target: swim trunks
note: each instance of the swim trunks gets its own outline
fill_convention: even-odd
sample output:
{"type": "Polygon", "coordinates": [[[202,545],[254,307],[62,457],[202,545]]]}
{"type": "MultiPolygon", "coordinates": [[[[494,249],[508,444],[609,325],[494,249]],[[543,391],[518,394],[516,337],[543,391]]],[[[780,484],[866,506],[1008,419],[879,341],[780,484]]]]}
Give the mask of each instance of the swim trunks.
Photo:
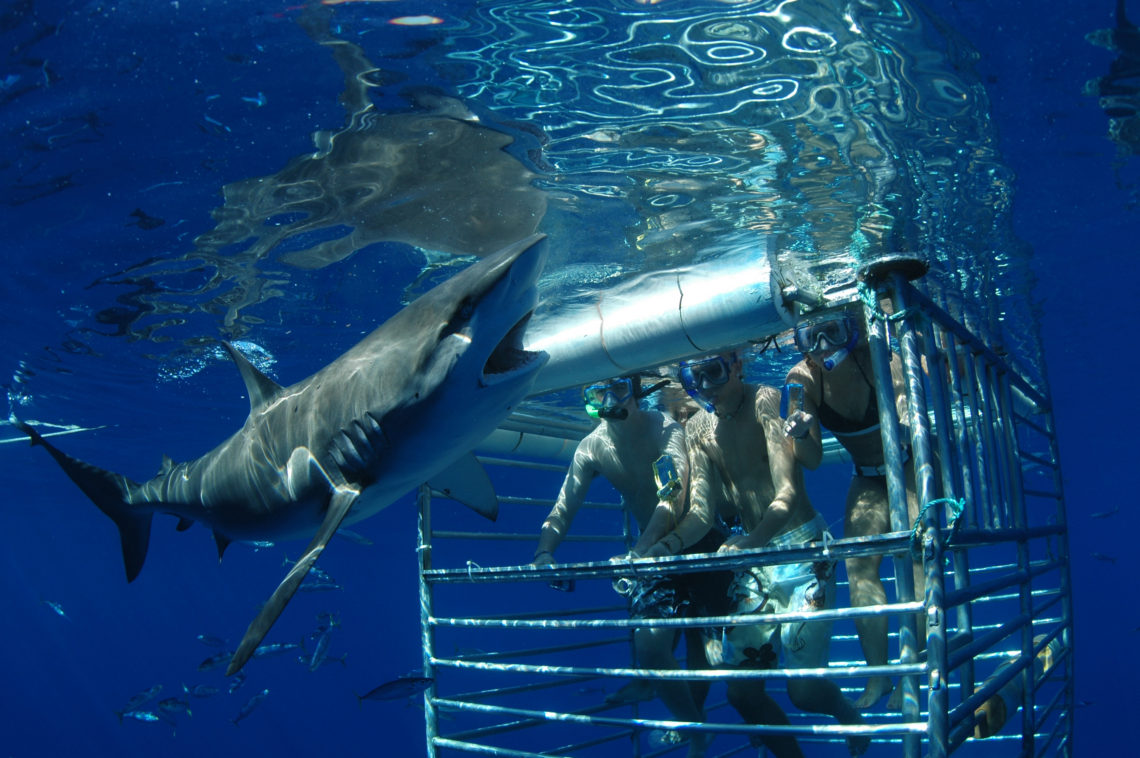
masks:
{"type": "MultiPolygon", "coordinates": [[[[756,668],[776,667],[782,648],[788,668],[817,668],[827,666],[832,624],[830,620],[777,623],[747,623],[730,627],[705,629],[704,636],[706,654],[711,665],[756,668]]],[[[728,591],[731,614],[758,617],[768,614],[829,609],[835,606],[836,582],[834,561],[824,560],[811,563],[760,566],[737,571],[728,591]]],[[[818,513],[813,520],[771,539],[771,546],[802,546],[822,539],[826,529],[826,523],[818,513]]]]}
{"type": "MultiPolygon", "coordinates": [[[[632,618],[670,618],[703,614],[709,606],[725,596],[734,574],[729,571],[666,574],[655,573],[621,581],[621,586],[615,581],[615,590],[629,597],[631,606],[630,612],[632,618]]],[[[724,541],[724,536],[713,529],[692,546],[682,551],[682,555],[715,552],[724,541]]]]}

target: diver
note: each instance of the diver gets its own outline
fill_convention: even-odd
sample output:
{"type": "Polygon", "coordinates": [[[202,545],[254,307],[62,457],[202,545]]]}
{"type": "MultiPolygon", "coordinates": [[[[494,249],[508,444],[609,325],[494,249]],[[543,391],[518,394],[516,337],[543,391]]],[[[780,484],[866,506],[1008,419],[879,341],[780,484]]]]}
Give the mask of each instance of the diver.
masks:
{"type": "MultiPolygon", "coordinates": [[[[688,483],[688,464],[682,427],[665,414],[640,409],[639,401],[667,384],[663,381],[642,390],[640,376],[632,375],[589,386],[583,391],[587,412],[601,423],[579,443],[556,503],[543,523],[533,561],[536,566],[554,565],[554,552],[566,535],[594,477],[604,476],[621,495],[623,505],[640,527],[640,536],[628,554],[613,560],[680,553],[675,540],[661,540],[676,525],[682,514],[688,483]]],[[[629,597],[633,618],[670,618],[685,612],[702,586],[718,577],[692,573],[667,576],[658,574],[636,580],[618,579],[614,588],[629,597]]],[[[606,699],[612,703],[649,699],[655,692],[677,720],[704,721],[702,704],[709,684],[698,682],[637,680],[606,699]]],[[[638,628],[633,636],[637,664],[643,668],[678,669],[673,652],[678,636],[674,628],[638,628]]],[[[690,758],[704,756],[710,735],[688,731],[690,758]]],[[[690,667],[706,667],[699,641],[687,645],[690,667]]],[[[711,553],[719,543],[711,542],[698,550],[711,553]]],[[[721,593],[727,585],[727,577],[722,576],[721,593]]]]}
{"type": "MultiPolygon", "coordinates": [[[[677,529],[664,537],[682,548],[700,539],[720,521],[738,524],[718,552],[773,546],[800,546],[823,540],[827,527],[806,496],[802,470],[783,432],[779,389],[744,383],[742,361],[735,351],[681,364],[680,374],[683,386],[705,410],[693,416],[685,426],[691,473],[689,510],[677,529]]],[[[730,614],[748,615],[754,619],[736,626],[706,631],[706,653],[710,664],[760,669],[776,667],[782,650],[788,668],[818,668],[827,666],[832,624],[827,620],[778,624],[757,623],[763,614],[834,608],[835,584],[834,562],[821,562],[737,569],[728,594],[730,614]]],[[[790,699],[800,710],[831,715],[843,724],[862,724],[861,716],[835,683],[825,679],[794,677],[786,682],[790,699]]],[[[787,715],[766,692],[763,679],[732,679],[728,684],[728,700],[747,723],[788,725],[787,715]]],[[[762,741],[777,756],[803,755],[794,737],[768,734],[762,741]]],[[[870,745],[867,736],[848,737],[848,749],[859,756],[870,745]]]]}
{"type": "MultiPolygon", "coordinates": [[[[872,536],[891,531],[883,442],[880,432],[879,412],[868,340],[856,307],[827,310],[798,319],[794,332],[794,342],[805,357],[789,371],[786,381],[790,396],[803,399],[790,401],[784,432],[793,442],[796,457],[805,468],[814,469],[822,462],[821,426],[831,432],[850,455],[855,467],[846,498],[844,537],[872,536]]],[[[846,565],[852,607],[883,604],[888,601],[880,573],[882,555],[847,558],[846,565]]],[[[855,618],[855,624],[867,664],[875,667],[888,664],[888,618],[881,616],[855,618]]],[[[855,707],[867,709],[893,690],[889,677],[871,677],[855,707]]],[[[892,354],[891,369],[899,419],[906,419],[906,401],[900,359],[892,354]]],[[[913,465],[905,448],[908,508],[912,523],[917,514],[913,465]]],[[[921,563],[912,563],[917,598],[921,597],[924,584],[921,563]]],[[[897,711],[901,704],[901,694],[895,693],[887,707],[897,711]]]]}

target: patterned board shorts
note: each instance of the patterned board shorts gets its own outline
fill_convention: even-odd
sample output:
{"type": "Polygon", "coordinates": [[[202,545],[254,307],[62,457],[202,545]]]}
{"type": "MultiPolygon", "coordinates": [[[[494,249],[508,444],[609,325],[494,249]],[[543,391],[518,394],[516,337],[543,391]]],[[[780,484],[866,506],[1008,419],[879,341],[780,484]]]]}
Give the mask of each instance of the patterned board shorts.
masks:
{"type": "MultiPolygon", "coordinates": [[[[836,581],[834,560],[809,563],[760,566],[737,571],[728,589],[730,613],[757,618],[757,622],[721,628],[705,629],[704,636],[706,655],[712,666],[768,668],[777,666],[782,648],[787,668],[814,668],[827,666],[832,624],[831,620],[766,623],[759,620],[766,614],[832,609],[835,605],[836,581]]],[[[817,513],[816,519],[772,539],[772,546],[799,546],[821,539],[827,525],[817,513]]]]}

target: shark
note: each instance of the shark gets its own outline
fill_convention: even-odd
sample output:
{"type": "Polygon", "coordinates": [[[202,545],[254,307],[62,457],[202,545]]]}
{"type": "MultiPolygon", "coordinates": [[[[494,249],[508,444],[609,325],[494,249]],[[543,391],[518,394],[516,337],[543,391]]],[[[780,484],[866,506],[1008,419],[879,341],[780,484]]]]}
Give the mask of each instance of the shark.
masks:
{"type": "Polygon", "coordinates": [[[232,541],[312,539],[249,626],[227,668],[227,676],[236,673],[249,660],[338,529],[373,515],[423,483],[494,520],[499,505],[489,479],[471,452],[528,393],[549,355],[523,349],[526,326],[538,303],[537,280],[545,260],[547,244],[543,235],[532,235],[483,258],[412,301],[334,361],[307,378],[284,387],[260,371],[227,341],[223,343],[244,380],[250,403],[250,413],[239,431],[199,458],[178,464],[165,457],[158,475],[141,484],[73,457],[56,448],[27,423],[16,421],[34,446],[43,446],[73,482],[117,525],[128,583],[138,577],[146,557],[153,514],[176,515],[179,531],[199,522],[213,531],[219,559],[232,541]]]}

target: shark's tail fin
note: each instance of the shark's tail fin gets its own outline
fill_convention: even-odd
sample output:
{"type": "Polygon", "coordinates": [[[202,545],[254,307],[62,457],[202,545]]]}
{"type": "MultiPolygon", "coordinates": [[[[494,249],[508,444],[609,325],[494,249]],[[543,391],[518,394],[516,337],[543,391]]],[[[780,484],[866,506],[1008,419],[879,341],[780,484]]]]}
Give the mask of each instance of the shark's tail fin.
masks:
{"type": "Polygon", "coordinates": [[[129,504],[129,492],[137,485],[125,477],[99,468],[67,455],[46,441],[35,429],[23,422],[17,422],[18,427],[31,438],[32,444],[43,446],[56,461],[73,482],[109,517],[114,521],[119,530],[124,564],[128,582],[132,581],[138,576],[144,563],[148,547],[152,517],[152,512],[140,513],[129,504]]]}

